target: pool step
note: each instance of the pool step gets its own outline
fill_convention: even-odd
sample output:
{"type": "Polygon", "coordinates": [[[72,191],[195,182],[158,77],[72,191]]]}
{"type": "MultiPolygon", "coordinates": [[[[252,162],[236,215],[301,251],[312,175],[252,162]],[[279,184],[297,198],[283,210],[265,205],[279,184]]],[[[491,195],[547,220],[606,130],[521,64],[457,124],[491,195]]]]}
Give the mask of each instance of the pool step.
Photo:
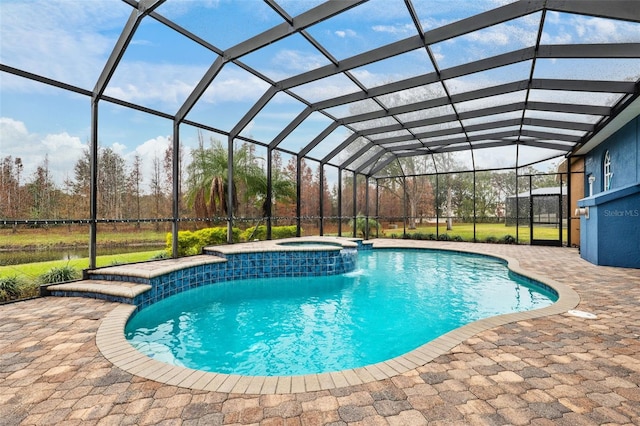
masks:
{"type": "Polygon", "coordinates": [[[45,292],[53,296],[70,297],[74,296],[108,300],[126,303],[133,304],[135,297],[151,289],[151,285],[124,281],[97,280],[89,279],[84,280],[51,285],[45,288],[45,292]]]}
{"type": "Polygon", "coordinates": [[[227,262],[222,258],[211,255],[199,255],[182,258],[159,260],[132,264],[116,265],[85,271],[83,280],[51,285],[42,288],[41,293],[44,296],[73,297],[86,297],[131,304],[137,304],[136,297],[152,289],[152,280],[160,276],[192,267],[214,263],[227,262]]]}
{"type": "Polygon", "coordinates": [[[214,263],[226,262],[225,259],[212,255],[198,255],[174,259],[165,259],[138,263],[119,265],[115,265],[87,271],[85,278],[88,279],[110,281],[126,281],[141,284],[149,284],[151,279],[177,271],[191,267],[214,263]]]}

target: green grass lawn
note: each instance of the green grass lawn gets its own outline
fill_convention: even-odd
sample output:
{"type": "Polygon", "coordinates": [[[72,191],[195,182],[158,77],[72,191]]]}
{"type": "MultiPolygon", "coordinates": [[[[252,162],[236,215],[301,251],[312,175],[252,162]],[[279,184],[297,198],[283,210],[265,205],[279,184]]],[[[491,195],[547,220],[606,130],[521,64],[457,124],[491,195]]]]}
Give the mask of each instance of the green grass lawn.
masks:
{"type": "MultiPolygon", "coordinates": [[[[476,226],[476,241],[484,241],[489,237],[501,238],[507,235],[516,236],[516,227],[498,223],[478,223],[476,226]]],[[[472,223],[454,223],[452,231],[447,231],[445,224],[440,224],[438,232],[441,235],[446,233],[450,236],[459,236],[466,241],[473,241],[474,227],[472,223]]],[[[535,229],[535,239],[547,239],[552,240],[558,238],[558,228],[546,228],[540,227],[535,229]]],[[[407,229],[407,234],[419,233],[428,234],[436,234],[436,224],[431,224],[427,225],[423,224],[414,229],[407,229]]],[[[518,242],[524,244],[528,244],[530,240],[530,232],[528,226],[520,226],[518,233],[518,242]]],[[[400,223],[397,229],[383,229],[384,234],[380,237],[390,238],[394,235],[398,238],[402,238],[403,229],[400,223]]],[[[563,229],[563,239],[566,239],[566,229],[563,229]]]]}

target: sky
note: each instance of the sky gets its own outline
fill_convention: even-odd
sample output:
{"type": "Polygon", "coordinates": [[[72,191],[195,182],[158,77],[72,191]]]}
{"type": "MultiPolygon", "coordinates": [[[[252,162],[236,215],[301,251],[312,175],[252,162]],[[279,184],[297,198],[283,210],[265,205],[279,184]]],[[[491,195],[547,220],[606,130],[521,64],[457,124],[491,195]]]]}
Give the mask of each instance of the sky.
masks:
{"type": "MultiPolygon", "coordinates": [[[[0,63],[92,91],[132,8],[121,0],[0,0],[0,63]]],[[[24,176],[30,176],[46,157],[56,183],[73,177],[73,166],[90,142],[90,98],[0,72],[0,157],[21,157],[25,166],[24,176]]],[[[106,89],[105,94],[172,115],[177,112],[216,57],[214,53],[190,41],[152,19],[145,18],[138,29],[106,89]]],[[[264,2],[256,0],[168,0],[156,10],[223,51],[282,22],[281,18],[264,2]]],[[[417,34],[403,0],[372,0],[363,5],[307,29],[338,61],[417,34]]],[[[120,153],[130,163],[135,155],[141,155],[147,184],[150,180],[153,157],[162,158],[172,136],[172,121],[101,101],[99,112],[99,144],[120,153]]],[[[187,117],[228,132],[268,88],[268,84],[234,64],[227,64],[187,117]]],[[[533,45],[541,13],[534,14],[431,46],[441,69],[533,45]]],[[[639,25],[549,11],[543,34],[542,43],[601,42],[640,41],[639,25]]],[[[299,35],[294,35],[240,59],[276,82],[330,62],[299,35]]],[[[563,75],[597,79],[625,79],[640,74],[640,60],[620,60],[613,65],[565,60],[539,60],[535,71],[540,78],[563,75]]],[[[380,63],[354,69],[351,73],[369,88],[434,70],[423,48],[380,63]]],[[[510,2],[499,0],[413,0],[424,31],[510,2]]],[[[282,92],[260,112],[241,134],[268,144],[305,106],[282,92]]],[[[453,94],[527,76],[532,64],[528,62],[500,70],[462,77],[447,83],[453,94]]],[[[294,93],[317,101],[357,90],[356,86],[342,75],[291,89],[294,93]]],[[[295,152],[329,124],[328,118],[317,112],[280,145],[295,152]]],[[[476,151],[477,167],[515,166],[514,149],[476,151]]],[[[319,4],[314,0],[286,0],[279,4],[293,17],[319,4]]],[[[341,127],[311,154],[321,158],[349,134],[341,127]]],[[[197,145],[197,130],[182,124],[180,138],[187,151],[197,145]]],[[[226,141],[225,135],[207,134],[220,140],[226,141]]],[[[332,113],[348,114],[338,106],[332,113]]],[[[529,158],[545,155],[533,150],[529,158]]],[[[512,98],[518,100],[524,93],[515,93],[512,98]]]]}

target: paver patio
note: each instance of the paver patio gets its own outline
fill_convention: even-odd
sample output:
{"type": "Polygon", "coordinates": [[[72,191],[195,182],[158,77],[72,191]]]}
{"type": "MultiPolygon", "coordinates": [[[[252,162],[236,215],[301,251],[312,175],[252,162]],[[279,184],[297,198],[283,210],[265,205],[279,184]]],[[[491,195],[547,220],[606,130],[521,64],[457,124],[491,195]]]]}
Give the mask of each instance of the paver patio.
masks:
{"type": "Polygon", "coordinates": [[[576,249],[542,247],[434,242],[411,242],[420,246],[473,249],[517,258],[523,269],[547,276],[576,290],[582,299],[577,308],[597,315],[596,320],[561,314],[508,324],[484,331],[466,340],[430,363],[389,379],[328,390],[293,394],[256,395],[201,391],[172,386],[141,378],[114,367],[96,347],[96,332],[102,320],[119,304],[84,298],[42,298],[0,306],[0,425],[26,424],[185,424],[342,425],[501,424],[570,425],[640,424],[640,270],[595,266],[581,259],[576,249]]]}

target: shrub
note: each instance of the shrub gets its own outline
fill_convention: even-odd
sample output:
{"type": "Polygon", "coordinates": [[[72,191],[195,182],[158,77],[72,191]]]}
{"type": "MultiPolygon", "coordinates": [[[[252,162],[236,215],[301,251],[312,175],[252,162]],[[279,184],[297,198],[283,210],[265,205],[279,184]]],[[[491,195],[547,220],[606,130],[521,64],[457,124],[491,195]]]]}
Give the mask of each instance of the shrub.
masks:
{"type": "Polygon", "coordinates": [[[68,265],[52,268],[47,272],[40,276],[40,282],[44,284],[50,284],[64,282],[73,280],[79,278],[79,272],[74,268],[68,265]]]}
{"type": "MultiPolygon", "coordinates": [[[[266,233],[267,227],[264,225],[259,225],[256,231],[256,227],[251,227],[246,229],[240,236],[240,241],[250,241],[259,240],[261,241],[266,240],[266,233]]],[[[296,225],[289,226],[276,226],[272,227],[272,239],[279,239],[296,237],[297,229],[296,225]]]]}
{"type": "Polygon", "coordinates": [[[0,302],[7,301],[19,298],[21,294],[21,282],[17,276],[12,276],[10,277],[4,277],[0,278],[0,302]]]}
{"type": "MultiPolygon", "coordinates": [[[[355,220],[356,229],[357,233],[361,238],[365,238],[366,234],[367,222],[367,218],[363,216],[358,216],[355,220]]],[[[377,230],[379,230],[380,226],[376,220],[372,218],[368,218],[368,232],[370,236],[377,230]]],[[[349,221],[349,226],[352,230],[353,226],[353,219],[349,221]]]]}
{"type": "Polygon", "coordinates": [[[495,237],[493,236],[489,236],[485,239],[485,243],[497,243],[498,241],[499,240],[495,237]]]}
{"type": "MultiPolygon", "coordinates": [[[[280,226],[272,227],[272,235],[273,239],[291,238],[296,236],[297,228],[295,225],[290,226],[280,226]]],[[[302,233],[302,228],[301,231],[302,233]]]]}
{"type": "Polygon", "coordinates": [[[451,237],[448,234],[444,233],[439,235],[438,240],[443,241],[451,241],[451,237]]]}
{"type": "MultiPolygon", "coordinates": [[[[178,256],[185,256],[197,254],[201,248],[195,248],[199,246],[199,241],[197,237],[193,232],[189,231],[178,231],[178,256]]],[[[173,250],[172,246],[173,242],[172,233],[168,233],[166,240],[167,246],[166,250],[168,254],[171,254],[173,250]]]]}
{"type": "MultiPolygon", "coordinates": [[[[266,233],[267,227],[264,225],[260,225],[256,227],[250,227],[248,228],[240,234],[240,241],[250,241],[259,240],[261,241],[266,240],[266,233]]],[[[272,227],[272,235],[274,230],[275,227],[272,227]]]]}
{"type": "MultiPolygon", "coordinates": [[[[202,246],[226,244],[227,240],[227,227],[217,227],[213,228],[205,228],[194,232],[199,239],[202,246]]],[[[240,231],[236,228],[233,230],[238,233],[232,237],[235,240],[239,239],[240,231]]]]}
{"type": "MultiPolygon", "coordinates": [[[[192,232],[193,231],[178,231],[178,256],[187,256],[200,254],[203,247],[210,245],[224,244],[227,240],[227,227],[217,227],[215,228],[206,228],[192,232]]],[[[166,240],[167,245],[166,250],[168,256],[172,253],[172,233],[168,233],[166,240]]],[[[232,228],[232,239],[235,243],[240,241],[240,230],[237,228],[232,228]]]]}
{"type": "Polygon", "coordinates": [[[461,235],[457,235],[452,237],[452,241],[459,242],[464,242],[464,240],[461,235]]]}
{"type": "Polygon", "coordinates": [[[500,243],[507,244],[516,244],[517,242],[515,238],[511,235],[506,235],[500,239],[500,243]]]}

